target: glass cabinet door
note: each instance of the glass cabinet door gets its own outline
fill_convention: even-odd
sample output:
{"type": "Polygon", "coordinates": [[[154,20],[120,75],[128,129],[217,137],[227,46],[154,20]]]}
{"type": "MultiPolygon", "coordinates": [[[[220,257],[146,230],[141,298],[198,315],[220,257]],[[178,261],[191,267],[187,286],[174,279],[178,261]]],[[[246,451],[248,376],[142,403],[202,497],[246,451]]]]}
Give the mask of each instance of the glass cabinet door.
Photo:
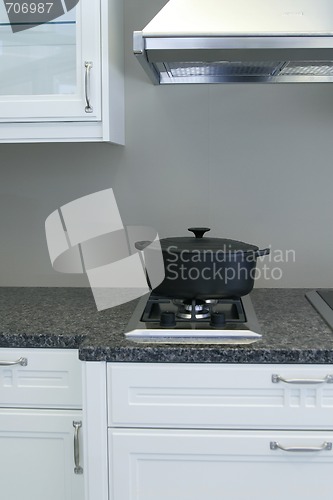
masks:
{"type": "Polygon", "coordinates": [[[66,12],[68,1],[60,0],[64,14],[43,24],[35,25],[26,23],[23,30],[19,25],[24,23],[11,24],[7,9],[14,9],[18,12],[23,8],[50,8],[54,2],[26,2],[0,0],[0,122],[52,121],[97,120],[101,119],[100,58],[100,0],[80,0],[75,7],[66,12]]]}

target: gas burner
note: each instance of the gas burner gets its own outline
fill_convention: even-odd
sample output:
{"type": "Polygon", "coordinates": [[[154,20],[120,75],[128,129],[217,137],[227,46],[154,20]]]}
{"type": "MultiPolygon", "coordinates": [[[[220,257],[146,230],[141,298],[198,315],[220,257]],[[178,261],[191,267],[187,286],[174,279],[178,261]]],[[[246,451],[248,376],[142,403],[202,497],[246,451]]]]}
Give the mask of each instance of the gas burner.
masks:
{"type": "Polygon", "coordinates": [[[152,294],[141,298],[127,327],[126,337],[139,342],[167,342],[192,343],[203,342],[224,344],[229,343],[241,344],[254,342],[261,338],[259,327],[250,297],[219,299],[210,301],[208,304],[206,300],[181,300],[156,295],[152,294]]]}
{"type": "Polygon", "coordinates": [[[176,314],[177,317],[183,319],[191,319],[195,320],[202,319],[206,319],[210,317],[210,309],[206,302],[202,300],[198,299],[188,299],[181,302],[178,306],[178,310],[176,314]]]}
{"type": "Polygon", "coordinates": [[[205,299],[204,301],[205,303],[210,305],[214,305],[218,303],[218,299],[205,299]]]}

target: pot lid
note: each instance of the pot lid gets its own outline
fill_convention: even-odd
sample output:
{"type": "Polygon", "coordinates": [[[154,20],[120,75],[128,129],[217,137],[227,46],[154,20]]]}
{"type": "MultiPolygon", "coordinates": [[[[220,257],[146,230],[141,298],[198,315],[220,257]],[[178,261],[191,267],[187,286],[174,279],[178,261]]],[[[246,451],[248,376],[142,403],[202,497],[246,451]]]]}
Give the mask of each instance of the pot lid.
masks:
{"type": "Polygon", "coordinates": [[[175,253],[189,251],[187,252],[209,250],[216,252],[217,251],[225,253],[229,253],[240,252],[244,253],[249,252],[256,252],[259,247],[240,241],[231,239],[203,236],[206,232],[210,231],[210,228],[204,227],[192,227],[187,229],[195,234],[194,236],[178,237],[169,237],[161,239],[160,242],[162,250],[171,251],[175,253]]]}

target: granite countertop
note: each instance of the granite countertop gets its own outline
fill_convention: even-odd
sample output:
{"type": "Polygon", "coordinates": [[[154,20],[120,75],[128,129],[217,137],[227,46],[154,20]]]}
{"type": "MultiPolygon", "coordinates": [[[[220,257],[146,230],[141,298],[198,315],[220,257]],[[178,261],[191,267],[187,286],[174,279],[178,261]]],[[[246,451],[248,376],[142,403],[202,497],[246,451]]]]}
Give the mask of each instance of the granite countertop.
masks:
{"type": "Polygon", "coordinates": [[[262,339],[253,344],[242,345],[184,344],[166,344],[136,343],[124,337],[124,330],[138,301],[133,301],[118,307],[98,312],[90,288],[28,288],[2,287],[0,291],[0,347],[11,348],[74,348],[79,350],[80,360],[93,361],[134,362],[166,362],[231,363],[333,363],[333,332],[313,308],[305,297],[306,289],[256,289],[251,292],[252,301],[261,327],[262,339]]]}

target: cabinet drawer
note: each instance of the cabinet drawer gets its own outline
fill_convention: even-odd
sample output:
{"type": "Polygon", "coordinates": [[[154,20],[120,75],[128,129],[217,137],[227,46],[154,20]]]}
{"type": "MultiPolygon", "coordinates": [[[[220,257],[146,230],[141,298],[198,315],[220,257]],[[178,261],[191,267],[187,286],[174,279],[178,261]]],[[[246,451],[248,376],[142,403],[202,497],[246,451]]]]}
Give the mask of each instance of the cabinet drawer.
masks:
{"type": "Polygon", "coordinates": [[[333,432],[277,431],[245,431],[145,429],[109,429],[109,441],[110,451],[109,468],[110,500],[157,500],[187,499],[196,500],[209,499],[246,500],[250,499],[261,500],[308,500],[313,499],[332,500],[332,483],[333,453],[331,448],[333,432]],[[286,449],[273,448],[275,443],[286,449]]]}
{"type": "Polygon", "coordinates": [[[304,429],[333,429],[333,384],[327,376],[333,374],[333,367],[329,365],[299,365],[191,364],[143,364],[133,363],[123,364],[109,363],[108,368],[108,412],[109,426],[147,427],[231,428],[264,429],[270,428],[283,429],[287,428],[304,429]]]}
{"type": "Polygon", "coordinates": [[[29,349],[0,349],[0,407],[61,408],[82,408],[81,364],[78,358],[77,350],[29,349]]]}

